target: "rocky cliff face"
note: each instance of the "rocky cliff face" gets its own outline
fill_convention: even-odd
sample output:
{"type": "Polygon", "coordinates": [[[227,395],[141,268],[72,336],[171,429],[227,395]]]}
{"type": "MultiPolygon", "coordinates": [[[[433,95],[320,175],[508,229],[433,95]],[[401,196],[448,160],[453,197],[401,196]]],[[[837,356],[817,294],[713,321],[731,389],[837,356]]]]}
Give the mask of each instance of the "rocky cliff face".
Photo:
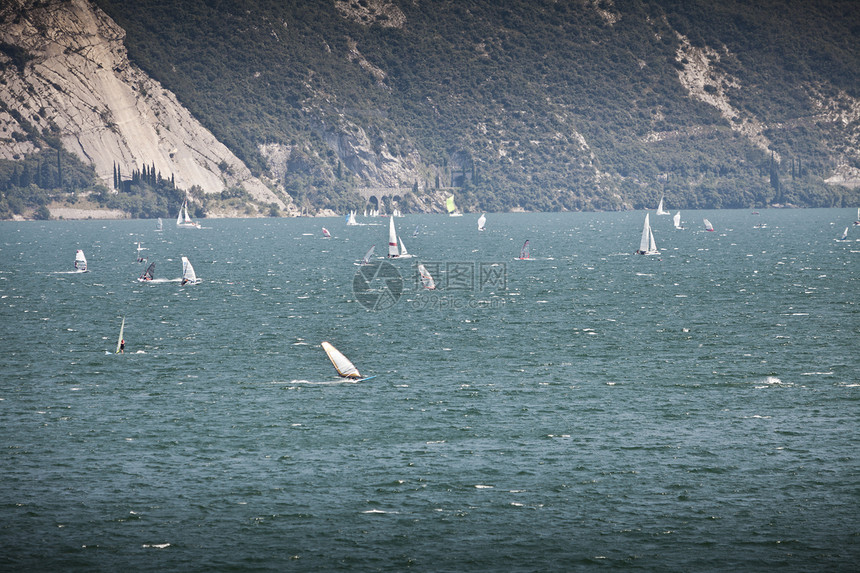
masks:
{"type": "Polygon", "coordinates": [[[287,208],[282,200],[249,171],[247,167],[194,118],[177,100],[174,95],[129,62],[123,45],[124,31],[111,19],[87,0],[4,0],[0,8],[0,41],[15,48],[22,57],[11,59],[7,50],[0,54],[0,157],[14,159],[34,150],[33,144],[14,134],[33,129],[58,136],[66,149],[77,154],[82,160],[93,164],[98,175],[111,187],[115,162],[126,175],[144,165],[155,165],[156,170],[168,177],[173,174],[178,187],[187,189],[196,184],[208,193],[216,193],[230,186],[241,186],[257,200],[287,208]],[[7,111],[16,110],[21,121],[7,111]]]}

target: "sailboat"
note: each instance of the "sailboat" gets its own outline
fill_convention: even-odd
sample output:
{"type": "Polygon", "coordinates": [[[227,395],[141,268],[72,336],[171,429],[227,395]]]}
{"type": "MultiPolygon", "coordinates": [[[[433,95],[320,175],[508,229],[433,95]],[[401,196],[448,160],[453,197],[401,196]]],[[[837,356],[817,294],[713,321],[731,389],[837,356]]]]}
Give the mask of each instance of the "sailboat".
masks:
{"type": "Polygon", "coordinates": [[[423,264],[418,264],[417,268],[422,285],[424,289],[431,290],[435,290],[436,287],[435,282],[432,277],[423,264]]]}
{"type": "Polygon", "coordinates": [[[152,262],[148,267],[140,276],[137,280],[141,282],[145,282],[153,280],[154,276],[155,262],[152,262]]]}
{"type": "Polygon", "coordinates": [[[446,201],[446,206],[449,216],[462,216],[462,213],[458,212],[456,206],[454,202],[454,196],[450,195],[446,201]]]}
{"type": "Polygon", "coordinates": [[[346,224],[349,226],[357,226],[358,224],[355,217],[355,211],[350,211],[346,224]]]}
{"type": "Polygon", "coordinates": [[[673,217],[673,223],[675,228],[679,230],[683,230],[685,228],[680,225],[681,214],[680,216],[680,211],[678,211],[673,217]]]}
{"type": "Polygon", "coordinates": [[[331,235],[329,231],[324,227],[322,229],[323,237],[326,238],[331,238],[331,235]]]}
{"type": "Polygon", "coordinates": [[[714,228],[712,224],[709,220],[705,218],[703,221],[705,228],[706,231],[713,232],[714,228]]]}
{"type": "Polygon", "coordinates": [[[158,218],[158,224],[156,230],[158,232],[164,231],[163,230],[163,223],[161,218],[158,218]]]}
{"type": "Polygon", "coordinates": [[[843,233],[839,239],[835,239],[838,241],[848,241],[848,237],[847,239],[849,227],[846,227],[843,233]]]}
{"type": "Polygon", "coordinates": [[[321,345],[335,368],[339,376],[343,378],[348,378],[357,381],[361,381],[368,380],[376,376],[372,376],[363,378],[353,363],[343,354],[327,341],[323,341],[321,345]]]}
{"type": "Polygon", "coordinates": [[[519,260],[535,260],[530,257],[530,241],[526,240],[521,249],[521,254],[520,252],[519,260]]]}
{"type": "Polygon", "coordinates": [[[485,230],[486,220],[485,214],[482,213],[477,222],[478,229],[479,231],[483,231],[485,230]]]}
{"type": "Polygon", "coordinates": [[[118,338],[115,353],[120,353],[124,351],[124,341],[123,337],[124,333],[124,329],[125,317],[122,317],[121,327],[118,338]]]}
{"type": "Polygon", "coordinates": [[[856,226],[860,226],[860,206],[858,209],[857,216],[857,220],[855,220],[853,224],[856,226]]]}
{"type": "Polygon", "coordinates": [[[195,222],[189,217],[187,205],[187,198],[183,204],[179,211],[177,218],[176,224],[178,228],[193,228],[200,229],[201,225],[199,223],[195,222]]]}
{"type": "Polygon", "coordinates": [[[182,274],[181,285],[183,286],[187,284],[196,285],[200,284],[202,281],[197,277],[193,267],[187,257],[181,257],[183,267],[182,274]]]}
{"type": "Polygon", "coordinates": [[[646,213],[646,215],[639,247],[635,254],[644,255],[656,255],[660,254],[659,250],[657,249],[656,244],[649,220],[649,214],[646,213]]]}
{"type": "Polygon", "coordinates": [[[369,265],[375,249],[375,245],[372,245],[360,262],[354,264],[358,266],[362,266],[369,265]]]}
{"type": "Polygon", "coordinates": [[[74,267],[76,271],[82,273],[87,272],[87,261],[84,254],[82,250],[78,249],[76,252],[74,267]]]}
{"type": "Polygon", "coordinates": [[[400,253],[398,258],[411,258],[415,255],[413,255],[407,252],[405,245],[403,242],[402,237],[399,237],[399,245],[400,253]]]}
{"type": "Polygon", "coordinates": [[[663,208],[664,198],[662,195],[659,204],[657,208],[657,215],[669,215],[670,213],[663,208]]]}
{"type": "Polygon", "coordinates": [[[400,254],[398,248],[398,244],[394,220],[393,215],[390,218],[389,230],[388,253],[388,258],[397,258],[400,254]]]}

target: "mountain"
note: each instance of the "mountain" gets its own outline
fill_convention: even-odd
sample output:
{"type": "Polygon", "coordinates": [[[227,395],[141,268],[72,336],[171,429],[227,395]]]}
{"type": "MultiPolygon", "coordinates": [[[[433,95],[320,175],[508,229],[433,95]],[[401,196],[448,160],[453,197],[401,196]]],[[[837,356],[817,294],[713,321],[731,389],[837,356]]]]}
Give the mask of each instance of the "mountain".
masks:
{"type": "MultiPolygon", "coordinates": [[[[452,192],[463,209],[491,211],[653,208],[663,194],[668,208],[744,208],[754,205],[848,206],[860,204],[860,42],[860,4],[853,1],[763,0],[758,2],[687,0],[462,0],[307,0],[290,4],[271,0],[181,0],[177,2],[94,0],[118,28],[111,30],[115,47],[122,40],[135,71],[139,67],[153,84],[145,93],[169,93],[285,205],[293,203],[305,211],[361,209],[368,200],[406,211],[441,211],[443,198],[452,192]]],[[[25,50],[23,55],[8,47],[4,80],[31,51],[3,28],[0,41],[25,50]]],[[[28,12],[88,5],[83,1],[5,2],[28,12]]],[[[154,114],[141,119],[161,132],[160,118],[154,114]]],[[[75,132],[68,130],[63,147],[74,149],[75,132]]],[[[199,141],[193,136],[181,135],[176,144],[199,141]]],[[[36,56],[22,65],[35,68],[36,56]]]]}
{"type": "MultiPolygon", "coordinates": [[[[0,146],[0,157],[8,161],[43,153],[48,149],[68,152],[67,162],[75,158],[90,166],[104,184],[113,188],[115,177],[141,170],[171,181],[174,187],[197,190],[201,194],[220,194],[225,188],[238,187],[261,204],[286,208],[286,203],[272,191],[187,111],[170,91],[129,62],[122,42],[125,34],[104,12],[84,0],[59,1],[4,0],[0,15],[0,84],[0,132],[4,137],[0,146]]],[[[174,213],[182,198],[177,196],[173,206],[174,213]]],[[[167,211],[152,214],[167,215],[167,211]]]]}

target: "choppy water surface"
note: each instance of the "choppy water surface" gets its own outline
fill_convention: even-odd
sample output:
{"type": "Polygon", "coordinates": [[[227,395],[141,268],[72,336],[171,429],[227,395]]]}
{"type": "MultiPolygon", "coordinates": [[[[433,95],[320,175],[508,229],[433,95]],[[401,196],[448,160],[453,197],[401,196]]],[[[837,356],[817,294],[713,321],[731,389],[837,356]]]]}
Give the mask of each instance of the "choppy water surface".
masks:
{"type": "Polygon", "coordinates": [[[0,314],[3,354],[0,364],[0,569],[19,570],[450,571],[639,570],[852,570],[860,559],[858,420],[860,409],[858,278],[860,242],[834,242],[854,217],[850,210],[685,212],[683,231],[674,230],[668,217],[650,216],[662,257],[634,257],[645,213],[488,215],[488,231],[476,232],[475,217],[407,216],[396,221],[409,249],[436,272],[437,292],[422,292],[414,286],[414,259],[393,262],[404,278],[404,294],[387,310],[367,311],[354,294],[355,264],[372,244],[384,255],[388,223],[348,228],[342,219],[211,220],[203,230],[156,229],[153,221],[2,223],[0,227],[0,314]],[[318,343],[328,339],[375,380],[340,383],[318,343]],[[135,247],[140,240],[159,280],[141,285],[135,247]],[[179,286],[180,256],[189,257],[203,283],[194,288],[179,286]],[[78,247],[88,255],[90,273],[69,274],[78,247]],[[112,355],[122,316],[126,316],[126,354],[112,355]],[[515,261],[526,238],[536,261],[515,261]],[[716,233],[702,231],[703,215],[715,223],[716,233]],[[323,240],[323,224],[335,236],[323,240]]]}

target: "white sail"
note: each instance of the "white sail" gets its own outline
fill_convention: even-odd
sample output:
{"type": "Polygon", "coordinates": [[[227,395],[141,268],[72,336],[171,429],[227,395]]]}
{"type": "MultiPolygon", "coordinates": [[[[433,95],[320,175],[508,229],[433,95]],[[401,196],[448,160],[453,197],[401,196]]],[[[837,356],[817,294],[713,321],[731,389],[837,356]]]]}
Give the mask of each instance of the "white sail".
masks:
{"type": "Polygon", "coordinates": [[[323,341],[321,345],[330,360],[334,366],[339,376],[346,378],[361,378],[361,376],[354,364],[332,345],[328,341],[323,341]]]}
{"type": "Polygon", "coordinates": [[[161,218],[158,218],[158,225],[156,231],[162,231],[163,229],[163,223],[161,218]]]}
{"type": "Polygon", "coordinates": [[[435,282],[432,277],[423,264],[418,264],[417,268],[422,285],[425,289],[432,290],[436,289],[435,282]]]}
{"type": "Polygon", "coordinates": [[[79,249],[76,252],[74,267],[78,272],[87,272],[87,261],[83,252],[83,251],[79,249]]]}
{"type": "Polygon", "coordinates": [[[714,231],[714,228],[712,224],[709,220],[705,218],[703,221],[705,226],[705,230],[708,231],[714,231]]]}
{"type": "Polygon", "coordinates": [[[680,211],[678,211],[673,217],[673,221],[675,229],[682,229],[680,222],[681,218],[680,211]]]}
{"type": "Polygon", "coordinates": [[[483,231],[485,229],[486,219],[485,214],[482,214],[479,218],[477,223],[479,231],[483,231]]]}
{"type": "Polygon", "coordinates": [[[120,353],[122,349],[124,330],[125,317],[122,317],[121,327],[118,338],[115,353],[120,353]]]}
{"type": "Polygon", "coordinates": [[[181,285],[190,284],[195,285],[201,282],[197,277],[193,267],[187,257],[181,257],[183,267],[182,274],[182,278],[181,285]]]}
{"type": "Polygon", "coordinates": [[[176,226],[181,226],[183,223],[183,207],[180,207],[176,222],[176,226]]]}
{"type": "Polygon", "coordinates": [[[849,228],[850,227],[846,227],[842,235],[838,240],[842,241],[846,241],[847,239],[849,228]]]}
{"type": "Polygon", "coordinates": [[[395,258],[399,256],[398,243],[397,236],[395,228],[394,218],[392,215],[390,218],[389,230],[388,253],[388,258],[395,258]]]}
{"type": "Polygon", "coordinates": [[[666,215],[671,214],[667,211],[665,211],[663,205],[664,201],[664,197],[661,196],[661,197],[657,210],[657,215],[666,215]]]}
{"type": "Polygon", "coordinates": [[[355,217],[355,211],[350,211],[349,216],[346,224],[349,226],[353,226],[358,225],[358,224],[355,217]]]}
{"type": "Polygon", "coordinates": [[[659,254],[651,227],[650,226],[649,214],[646,213],[646,215],[640,242],[639,248],[636,252],[636,254],[645,255],[650,255],[659,254]]]}
{"type": "Polygon", "coordinates": [[[402,258],[412,258],[410,257],[414,256],[407,252],[405,245],[403,241],[402,237],[399,237],[399,246],[400,252],[399,257],[402,258]]]}

